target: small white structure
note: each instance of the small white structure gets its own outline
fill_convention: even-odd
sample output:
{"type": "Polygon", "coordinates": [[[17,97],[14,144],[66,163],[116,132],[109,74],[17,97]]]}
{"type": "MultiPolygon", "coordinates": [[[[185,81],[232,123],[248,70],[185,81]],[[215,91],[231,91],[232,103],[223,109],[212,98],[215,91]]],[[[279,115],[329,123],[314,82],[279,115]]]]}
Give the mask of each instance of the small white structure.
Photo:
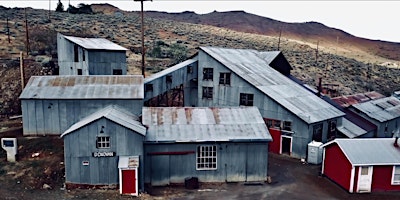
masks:
{"type": "Polygon", "coordinates": [[[7,152],[7,161],[10,162],[14,162],[16,161],[17,147],[18,147],[17,143],[17,139],[15,138],[1,138],[1,145],[3,149],[7,152]]]}
{"type": "Polygon", "coordinates": [[[139,156],[120,156],[118,165],[119,171],[119,180],[120,194],[130,195],[134,196],[138,196],[138,174],[139,160],[139,156]]]}
{"type": "Polygon", "coordinates": [[[323,144],[324,143],[313,141],[308,144],[308,151],[307,162],[311,164],[321,164],[322,162],[322,158],[323,148],[321,147],[323,144]]]}

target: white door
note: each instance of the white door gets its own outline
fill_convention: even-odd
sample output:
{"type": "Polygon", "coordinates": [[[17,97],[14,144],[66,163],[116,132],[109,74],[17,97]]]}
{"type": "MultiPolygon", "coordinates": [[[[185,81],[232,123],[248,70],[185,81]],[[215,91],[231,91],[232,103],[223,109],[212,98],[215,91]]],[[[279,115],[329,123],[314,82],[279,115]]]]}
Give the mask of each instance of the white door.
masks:
{"type": "Polygon", "coordinates": [[[361,166],[359,169],[358,184],[358,188],[357,192],[361,193],[364,192],[371,192],[372,176],[373,171],[373,167],[371,166],[361,166]]]}

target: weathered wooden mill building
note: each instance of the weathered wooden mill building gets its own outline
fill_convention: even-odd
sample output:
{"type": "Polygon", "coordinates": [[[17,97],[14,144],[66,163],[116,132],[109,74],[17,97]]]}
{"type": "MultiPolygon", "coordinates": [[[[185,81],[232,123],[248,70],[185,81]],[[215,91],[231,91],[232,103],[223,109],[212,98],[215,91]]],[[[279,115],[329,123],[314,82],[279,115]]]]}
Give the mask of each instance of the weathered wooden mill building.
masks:
{"type": "Polygon", "coordinates": [[[42,135],[60,135],[72,125],[88,115],[97,111],[109,105],[118,105],[136,114],[140,115],[143,104],[143,99],[144,95],[143,88],[143,76],[139,75],[128,75],[124,76],[32,76],[19,97],[21,101],[23,121],[23,133],[25,136],[42,135]]]}
{"type": "Polygon", "coordinates": [[[145,182],[154,186],[160,185],[183,184],[186,177],[198,177],[199,182],[265,182],[268,174],[268,144],[272,139],[258,109],[254,107],[227,107],[221,108],[195,107],[144,107],[142,116],[144,125],[148,128],[144,143],[145,147],[145,182]]]}
{"type": "Polygon", "coordinates": [[[57,35],[57,45],[59,72],[60,75],[127,75],[126,53],[127,49],[121,46],[103,38],[85,38],[70,36],[66,36],[59,33],[57,35]]]}

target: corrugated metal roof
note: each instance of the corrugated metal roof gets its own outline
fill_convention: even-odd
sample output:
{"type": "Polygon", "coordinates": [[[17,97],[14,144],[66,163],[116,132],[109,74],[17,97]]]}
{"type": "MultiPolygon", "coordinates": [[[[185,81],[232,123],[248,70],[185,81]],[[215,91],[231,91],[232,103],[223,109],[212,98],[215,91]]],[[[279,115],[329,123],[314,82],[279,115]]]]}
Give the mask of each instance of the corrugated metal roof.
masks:
{"type": "Polygon", "coordinates": [[[345,118],[343,118],[342,121],[342,126],[336,128],[338,129],[338,130],[349,138],[354,138],[363,135],[367,133],[367,131],[358,126],[345,118]]]}
{"type": "Polygon", "coordinates": [[[262,55],[266,55],[255,50],[241,49],[229,49],[210,47],[201,47],[202,50],[214,58],[222,64],[244,79],[281,105],[309,124],[322,121],[333,118],[339,117],[344,115],[344,113],[318,97],[308,90],[297,84],[268,65],[268,61],[264,60],[262,55]]]}
{"type": "Polygon", "coordinates": [[[173,66],[166,69],[155,74],[150,75],[150,76],[145,78],[144,83],[147,83],[164,76],[179,69],[187,66],[198,61],[197,56],[196,58],[190,59],[173,66]]]}
{"type": "Polygon", "coordinates": [[[272,139],[260,113],[256,107],[213,108],[199,107],[144,107],[142,114],[143,123],[148,129],[146,139],[147,142],[194,142],[217,141],[241,141],[245,142],[254,141],[271,141],[272,139]]]}
{"type": "Polygon", "coordinates": [[[349,161],[354,165],[400,165],[400,147],[395,147],[394,144],[395,138],[365,138],[361,139],[336,139],[323,145],[323,147],[327,147],[333,143],[337,143],[349,161]]]}
{"type": "Polygon", "coordinates": [[[129,50],[125,48],[106,39],[102,38],[85,38],[70,36],[64,36],[65,38],[74,43],[86,49],[97,50],[105,50],[120,51],[124,51],[129,50]]]}
{"type": "Polygon", "coordinates": [[[348,107],[355,104],[366,102],[372,100],[383,98],[386,96],[374,91],[371,92],[361,93],[351,95],[335,97],[331,99],[340,105],[340,106],[344,107],[348,107]]]}
{"type": "Polygon", "coordinates": [[[144,95],[143,76],[139,75],[135,75],[113,76],[109,75],[95,76],[79,76],[65,75],[63,76],[32,76],[20,96],[20,99],[143,99],[144,95]]]}
{"type": "Polygon", "coordinates": [[[124,109],[118,106],[114,105],[110,105],[84,118],[78,122],[74,124],[63,133],[60,137],[64,137],[64,136],[81,128],[90,123],[99,119],[103,117],[108,119],[127,128],[137,132],[138,133],[145,136],[146,134],[146,128],[139,122],[139,118],[135,115],[124,109]]]}
{"type": "Polygon", "coordinates": [[[358,110],[365,114],[371,118],[376,120],[380,122],[383,122],[391,120],[400,117],[400,100],[392,96],[380,99],[373,100],[366,102],[353,105],[352,106],[358,110]]]}

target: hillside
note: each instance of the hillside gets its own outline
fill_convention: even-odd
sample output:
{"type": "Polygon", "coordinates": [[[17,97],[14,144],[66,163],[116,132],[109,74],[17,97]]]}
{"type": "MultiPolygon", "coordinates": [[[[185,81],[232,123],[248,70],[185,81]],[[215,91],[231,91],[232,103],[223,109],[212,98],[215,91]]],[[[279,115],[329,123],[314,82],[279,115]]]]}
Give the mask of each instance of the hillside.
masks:
{"type": "MultiPolygon", "coordinates": [[[[176,44],[187,47],[186,58],[196,53],[199,46],[218,46],[222,47],[255,49],[265,51],[278,50],[279,28],[283,26],[279,47],[294,68],[292,74],[309,85],[316,86],[318,80],[321,76],[324,83],[337,85],[339,94],[343,95],[374,90],[387,95],[398,89],[400,72],[397,68],[400,52],[399,44],[368,40],[354,37],[342,31],[330,28],[316,22],[295,24],[289,24],[239,11],[221,13],[215,12],[204,15],[199,15],[189,12],[174,14],[151,12],[145,12],[145,43],[147,51],[146,66],[146,75],[162,70],[176,62],[167,52],[155,57],[150,56],[152,51],[160,46],[165,50],[176,44]],[[317,41],[319,41],[318,56],[316,56],[317,41]],[[336,33],[341,34],[338,42],[336,33]]],[[[31,48],[29,60],[25,65],[26,82],[31,75],[38,75],[51,74],[56,62],[56,33],[60,32],[64,34],[87,37],[103,37],[131,50],[127,52],[129,74],[140,74],[140,48],[141,44],[140,35],[140,13],[122,11],[110,5],[97,5],[91,7],[96,14],[88,15],[51,12],[49,20],[48,10],[33,9],[27,8],[27,14],[31,48]]],[[[18,59],[20,51],[25,51],[25,9],[17,8],[12,9],[0,7],[0,44],[0,73],[3,83],[0,89],[0,115],[7,116],[20,114],[20,108],[18,96],[21,92],[19,65],[18,59]],[[11,44],[7,40],[6,21],[9,17],[10,36],[11,44]]]]}

